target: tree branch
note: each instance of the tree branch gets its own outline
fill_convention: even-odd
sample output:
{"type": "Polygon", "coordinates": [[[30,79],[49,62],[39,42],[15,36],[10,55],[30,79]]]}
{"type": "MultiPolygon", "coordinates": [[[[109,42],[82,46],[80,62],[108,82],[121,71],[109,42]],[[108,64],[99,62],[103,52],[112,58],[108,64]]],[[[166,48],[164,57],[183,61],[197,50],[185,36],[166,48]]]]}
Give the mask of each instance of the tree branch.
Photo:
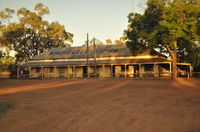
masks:
{"type": "Polygon", "coordinates": [[[167,43],[166,48],[167,50],[172,58],[173,58],[173,54],[171,49],[170,48],[168,44],[167,43]]]}

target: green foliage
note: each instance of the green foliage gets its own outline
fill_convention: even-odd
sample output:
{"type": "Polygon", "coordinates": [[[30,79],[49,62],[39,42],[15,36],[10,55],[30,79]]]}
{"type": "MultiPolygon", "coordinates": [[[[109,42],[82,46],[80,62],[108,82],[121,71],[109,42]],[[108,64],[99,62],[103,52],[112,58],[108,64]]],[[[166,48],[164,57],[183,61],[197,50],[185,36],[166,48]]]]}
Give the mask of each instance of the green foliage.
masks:
{"type": "Polygon", "coordinates": [[[8,22],[9,19],[12,18],[12,13],[13,15],[15,11],[11,9],[7,8],[3,9],[5,10],[0,11],[0,23],[1,27],[4,23],[8,22]]]}
{"type": "Polygon", "coordinates": [[[114,41],[114,44],[125,44],[126,42],[126,38],[127,40],[126,36],[121,36],[119,39],[114,41]]]}
{"type": "Polygon", "coordinates": [[[109,45],[113,44],[111,39],[106,39],[106,44],[109,45]]]}
{"type": "Polygon", "coordinates": [[[45,14],[49,14],[49,10],[47,6],[46,8],[42,3],[38,3],[37,5],[36,3],[34,10],[37,11],[37,15],[39,16],[43,16],[45,14]]]}
{"type": "Polygon", "coordinates": [[[5,55],[6,54],[2,51],[0,51],[0,59],[4,57],[5,55]]]}
{"type": "Polygon", "coordinates": [[[8,72],[10,70],[9,67],[11,65],[15,64],[15,60],[14,57],[9,56],[5,56],[5,53],[3,57],[1,57],[0,62],[0,72],[6,72],[4,71],[8,72]]]}
{"type": "Polygon", "coordinates": [[[129,48],[135,53],[142,52],[146,48],[159,50],[162,53],[167,53],[173,57],[169,52],[170,49],[173,54],[174,48],[174,41],[178,41],[177,54],[178,60],[182,62],[190,62],[194,64],[193,60],[196,59],[195,56],[200,53],[199,49],[200,35],[200,0],[147,0],[147,7],[143,15],[139,14],[131,13],[128,15],[129,23],[127,30],[125,30],[125,34],[128,38],[126,43],[129,48]],[[169,46],[169,50],[166,49],[167,44],[169,46]]]}
{"type": "Polygon", "coordinates": [[[16,73],[17,69],[16,64],[17,62],[15,57],[11,56],[10,55],[10,48],[3,46],[5,47],[0,47],[0,76],[3,77],[16,78],[16,73]]]}
{"type": "MultiPolygon", "coordinates": [[[[18,23],[16,22],[9,23],[1,29],[2,34],[0,38],[0,43],[3,45],[10,46],[15,52],[16,50],[16,61],[20,63],[21,62],[29,60],[32,57],[41,53],[42,52],[51,48],[58,47],[65,47],[70,45],[73,41],[72,39],[73,35],[65,30],[65,27],[58,22],[53,22],[49,23],[49,22],[43,19],[43,16],[49,14],[49,10],[47,6],[46,8],[42,3],[38,3],[37,5],[36,3],[34,10],[36,11],[31,11],[25,8],[21,8],[17,10],[17,14],[19,21],[18,23]]],[[[10,17],[3,17],[7,19],[10,17]]],[[[3,13],[6,14],[10,14],[8,13],[3,13]]]]}
{"type": "Polygon", "coordinates": [[[114,42],[114,44],[111,39],[107,39],[106,42],[107,45],[115,44],[118,45],[125,44],[126,42],[127,37],[123,35],[124,36],[121,36],[118,40],[117,38],[114,42]]]}
{"type": "Polygon", "coordinates": [[[89,41],[89,45],[92,45],[90,46],[94,45],[94,41],[95,43],[95,45],[103,45],[103,42],[96,38],[94,38],[89,41]]]}

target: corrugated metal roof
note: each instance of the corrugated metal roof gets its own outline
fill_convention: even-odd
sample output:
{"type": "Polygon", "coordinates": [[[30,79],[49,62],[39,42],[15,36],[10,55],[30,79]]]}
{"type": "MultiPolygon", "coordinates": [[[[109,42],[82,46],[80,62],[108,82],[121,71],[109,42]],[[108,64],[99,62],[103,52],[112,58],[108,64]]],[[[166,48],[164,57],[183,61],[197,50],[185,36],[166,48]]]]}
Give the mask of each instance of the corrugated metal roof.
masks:
{"type": "MultiPolygon", "coordinates": [[[[128,59],[112,60],[97,60],[96,63],[97,65],[116,64],[129,64],[150,63],[160,62],[159,63],[165,62],[169,62],[169,61],[165,59],[161,59],[155,58],[153,59],[128,59]]],[[[56,61],[54,62],[28,62],[22,65],[22,67],[33,66],[59,66],[76,65],[86,65],[86,61],[56,61]]],[[[94,65],[95,63],[95,61],[89,61],[89,65],[94,65]]]]}
{"type": "MultiPolygon", "coordinates": [[[[51,49],[41,54],[36,56],[29,61],[22,65],[22,67],[33,66],[58,66],[77,65],[86,65],[86,59],[87,55],[86,46],[81,46],[77,47],[73,47],[57,48],[51,49]],[[68,59],[70,60],[64,61],[59,61],[55,59],[68,59]],[[42,60],[52,60],[52,62],[46,62],[42,60]],[[77,59],[77,61],[71,60],[70,59],[77,59]]],[[[148,55],[155,56],[161,56],[161,57],[157,57],[146,59],[136,59],[138,58],[130,59],[127,58],[123,59],[113,59],[99,60],[99,58],[96,62],[97,65],[104,64],[104,65],[109,64],[126,64],[141,63],[145,63],[164,62],[168,62],[167,58],[162,58],[165,57],[165,56],[157,52],[149,52],[148,50],[139,55],[140,56],[148,55]]],[[[97,46],[96,47],[96,56],[97,58],[108,57],[124,57],[133,56],[129,49],[125,46],[127,45],[99,45],[97,46]]],[[[89,50],[88,54],[89,58],[93,58],[94,56],[94,48],[93,46],[89,46],[89,50]]],[[[94,65],[96,61],[89,59],[89,65],[94,65]]]]}
{"type": "MultiPolygon", "coordinates": [[[[87,56],[87,51],[86,46],[81,46],[77,47],[73,47],[55,48],[51,49],[48,51],[41,53],[41,54],[34,57],[30,60],[37,60],[54,59],[75,59],[86,58],[87,56]]],[[[120,45],[97,45],[96,48],[96,57],[110,57],[127,56],[133,56],[130,50],[125,46],[127,45],[122,44],[120,45]]],[[[89,58],[93,58],[94,54],[94,48],[93,46],[89,46],[88,52],[88,56],[89,58]]],[[[153,55],[151,56],[157,55],[165,57],[164,56],[156,52],[152,53],[151,53],[148,51],[145,52],[140,55],[153,55]]]]}

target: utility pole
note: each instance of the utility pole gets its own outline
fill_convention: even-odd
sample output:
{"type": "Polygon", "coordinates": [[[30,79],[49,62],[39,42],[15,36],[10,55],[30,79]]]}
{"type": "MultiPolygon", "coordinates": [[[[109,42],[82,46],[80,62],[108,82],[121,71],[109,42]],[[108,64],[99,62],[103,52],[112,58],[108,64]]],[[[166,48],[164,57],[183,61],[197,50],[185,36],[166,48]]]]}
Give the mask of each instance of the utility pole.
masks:
{"type": "Polygon", "coordinates": [[[86,43],[87,47],[86,51],[87,55],[87,60],[86,64],[87,66],[86,65],[87,74],[87,78],[89,78],[89,74],[88,61],[88,51],[89,39],[89,34],[87,32],[87,42],[86,43]]]}
{"type": "Polygon", "coordinates": [[[93,39],[94,51],[94,74],[96,79],[97,74],[95,73],[97,73],[96,60],[96,49],[95,38],[93,39]]]}

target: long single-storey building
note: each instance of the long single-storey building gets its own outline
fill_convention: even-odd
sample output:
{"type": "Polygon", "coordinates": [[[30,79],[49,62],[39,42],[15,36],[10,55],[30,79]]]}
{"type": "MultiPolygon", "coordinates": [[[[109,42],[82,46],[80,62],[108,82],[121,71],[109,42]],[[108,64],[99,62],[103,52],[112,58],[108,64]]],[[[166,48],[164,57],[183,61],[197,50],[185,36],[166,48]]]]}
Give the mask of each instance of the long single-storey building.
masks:
{"type": "MultiPolygon", "coordinates": [[[[124,78],[131,77],[170,77],[172,72],[172,60],[168,59],[166,56],[159,53],[155,51],[154,52],[146,51],[136,56],[132,54],[130,50],[125,45],[121,44],[122,45],[99,45],[94,48],[94,46],[88,46],[88,51],[86,46],[73,47],[55,48],[51,49],[40,54],[32,58],[27,62],[20,66],[20,68],[24,68],[28,70],[29,78],[54,78],[61,77],[59,78],[90,77],[124,77],[124,78]]],[[[188,63],[177,63],[178,69],[178,75],[184,76],[191,71],[191,65],[188,63]]],[[[18,69],[18,77],[20,77],[20,73],[18,69]]]]}

